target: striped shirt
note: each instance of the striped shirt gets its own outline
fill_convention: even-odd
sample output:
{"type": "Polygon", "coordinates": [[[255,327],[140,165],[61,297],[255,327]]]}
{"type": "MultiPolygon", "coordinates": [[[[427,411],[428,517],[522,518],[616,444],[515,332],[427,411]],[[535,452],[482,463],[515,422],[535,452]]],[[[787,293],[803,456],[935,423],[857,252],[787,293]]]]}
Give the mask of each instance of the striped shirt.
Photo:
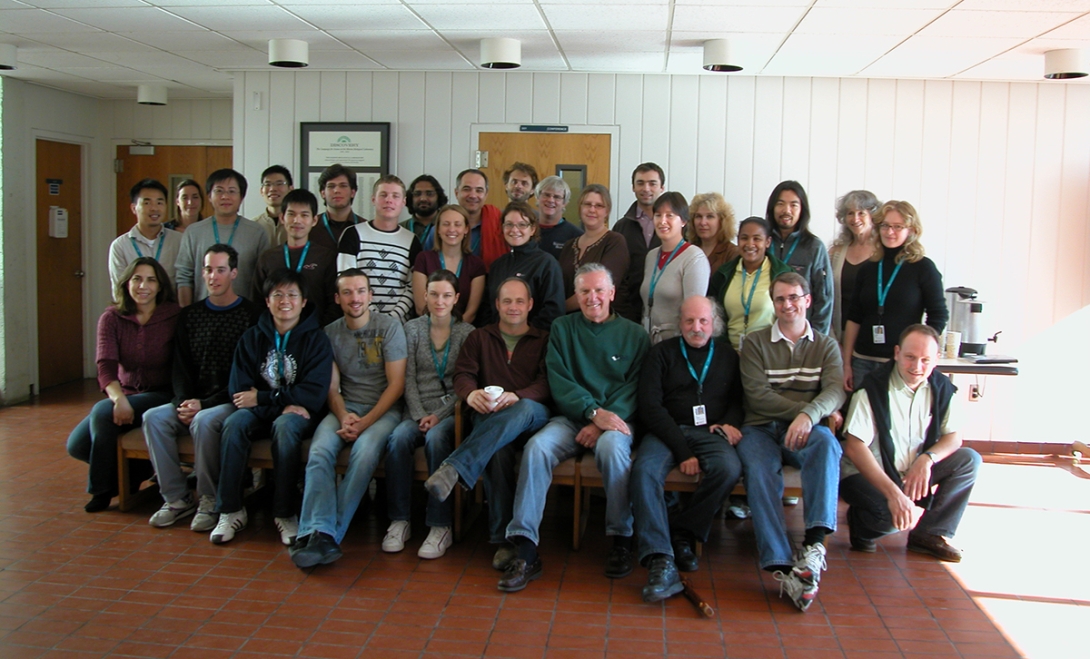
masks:
{"type": "Polygon", "coordinates": [[[422,251],[420,243],[413,232],[399,226],[394,231],[386,231],[375,228],[373,220],[348,227],[341,236],[337,263],[338,271],[353,267],[358,268],[368,275],[372,296],[372,305],[377,311],[390,315],[402,323],[413,316],[414,304],[411,285],[412,267],[418,254],[422,251]]]}

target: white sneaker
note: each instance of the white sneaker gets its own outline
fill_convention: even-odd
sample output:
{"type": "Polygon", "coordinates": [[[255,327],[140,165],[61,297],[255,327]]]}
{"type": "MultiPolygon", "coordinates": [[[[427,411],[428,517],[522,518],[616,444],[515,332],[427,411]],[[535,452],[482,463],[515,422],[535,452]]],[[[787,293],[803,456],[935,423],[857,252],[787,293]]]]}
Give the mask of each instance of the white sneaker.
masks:
{"type": "Polygon", "coordinates": [[[826,547],[820,543],[810,545],[803,546],[797,555],[793,570],[800,578],[816,585],[820,582],[821,572],[827,569],[826,556],[826,547]]]}
{"type": "Polygon", "coordinates": [[[432,527],[426,539],[418,552],[419,557],[425,559],[436,559],[443,556],[452,543],[452,535],[450,527],[432,527]]]}
{"type": "Polygon", "coordinates": [[[208,532],[215,528],[219,516],[214,512],[216,502],[215,497],[205,495],[200,497],[197,512],[192,521],[190,527],[193,532],[208,532]]]}
{"type": "Polygon", "coordinates": [[[210,535],[211,542],[215,544],[223,544],[232,540],[237,532],[240,531],[246,527],[248,520],[246,509],[242,507],[241,511],[229,513],[221,513],[215,528],[210,535]]]}
{"type": "Polygon", "coordinates": [[[411,536],[411,529],[409,521],[393,521],[388,528],[386,535],[382,543],[382,551],[390,553],[396,553],[402,551],[405,546],[405,542],[409,540],[411,536]]]}
{"type": "Polygon", "coordinates": [[[294,542],[298,533],[298,517],[294,515],[288,518],[275,518],[275,524],[280,534],[281,543],[287,546],[291,546],[294,542]]]}
{"type": "Polygon", "coordinates": [[[818,587],[817,583],[807,581],[800,577],[796,568],[786,574],[780,571],[773,572],[774,579],[780,583],[780,598],[786,592],[794,604],[800,611],[805,612],[816,598],[818,587]]]}
{"type": "Polygon", "coordinates": [[[183,499],[177,501],[164,503],[162,507],[149,520],[149,524],[154,527],[162,528],[171,526],[178,520],[193,514],[197,507],[191,495],[187,493],[183,499]]]}

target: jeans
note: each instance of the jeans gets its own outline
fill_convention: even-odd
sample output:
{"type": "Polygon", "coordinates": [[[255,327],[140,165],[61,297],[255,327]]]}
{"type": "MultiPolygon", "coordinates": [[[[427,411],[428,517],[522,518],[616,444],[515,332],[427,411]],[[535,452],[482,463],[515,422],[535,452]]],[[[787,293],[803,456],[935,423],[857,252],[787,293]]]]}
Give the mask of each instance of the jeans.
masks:
{"type": "MultiPolygon", "coordinates": [[[[853,356],[851,358],[851,366],[853,377],[853,390],[856,391],[862,390],[864,380],[867,375],[883,366],[884,362],[875,361],[870,359],[863,359],[853,356]]],[[[846,408],[844,412],[846,417],[846,408]]],[[[844,403],[846,407],[848,403],[844,403]]],[[[849,402],[851,396],[849,395],[849,402]]]]}
{"type": "Polygon", "coordinates": [[[283,413],[270,423],[257,416],[247,407],[232,413],[225,421],[221,435],[221,470],[217,493],[217,513],[236,513],[243,508],[242,491],[243,477],[247,469],[250,450],[253,441],[271,433],[275,489],[273,505],[274,517],[292,517],[296,511],[297,486],[301,461],[300,446],[305,437],[311,433],[317,422],[314,418],[308,419],[295,413],[283,413]]]}
{"type": "Polygon", "coordinates": [[[512,500],[515,487],[514,471],[515,461],[515,447],[508,447],[521,437],[537,431],[549,421],[549,410],[545,405],[528,399],[521,399],[509,408],[486,415],[472,412],[473,430],[465,440],[443,463],[453,466],[458,472],[462,485],[468,489],[473,487],[486,468],[485,489],[489,504],[490,536],[491,542],[503,542],[505,525],[510,521],[512,500]]]}
{"type": "MultiPolygon", "coordinates": [[[[387,441],[402,416],[396,404],[351,442],[347,442],[335,433],[342,427],[340,422],[332,412],[323,419],[314,434],[306,468],[306,482],[298,532],[300,538],[315,532],[327,533],[339,544],[344,537],[387,445],[387,441]],[[336,465],[339,453],[346,444],[350,445],[349,464],[341,483],[337,483],[336,465]]],[[[364,417],[373,406],[345,401],[346,410],[364,417]]]]}
{"type": "Polygon", "coordinates": [[[837,491],[842,448],[827,426],[819,425],[813,426],[806,445],[797,451],[788,451],[784,445],[784,436],[790,424],[782,420],[759,425],[743,426],[741,440],[736,449],[743,466],[747,496],[751,509],[761,568],[794,564],[792,547],[787,533],[782,501],[784,487],[782,465],[787,464],[801,469],[805,528],[823,527],[835,532],[837,517],[837,491]]]}
{"type": "MultiPolygon", "coordinates": [[[[924,512],[914,530],[919,532],[953,538],[968,502],[981,462],[981,456],[973,449],[962,447],[932,467],[930,486],[938,486],[929,509],[924,512]]],[[[875,540],[883,536],[898,532],[893,523],[886,499],[862,474],[854,474],[840,481],[840,495],[849,505],[847,516],[851,535],[862,540],[875,540]]]]}
{"type": "MultiPolygon", "coordinates": [[[[422,444],[425,448],[429,474],[433,473],[452,452],[454,443],[454,416],[448,416],[424,433],[419,430],[419,422],[409,419],[402,421],[394,430],[387,441],[385,467],[388,508],[388,515],[391,521],[409,521],[411,509],[411,491],[415,462],[415,449],[422,444]]],[[[429,494],[426,512],[426,525],[433,528],[452,526],[453,520],[454,497],[449,497],[441,503],[429,494]]]]}
{"type": "Polygon", "coordinates": [[[128,395],[127,399],[134,412],[133,424],[118,425],[113,422],[114,403],[107,397],[94,405],[90,413],[73,429],[67,441],[67,452],[73,457],[89,464],[88,493],[93,495],[114,494],[118,493],[118,455],[117,440],[120,435],[141,425],[142,417],[147,410],[168,403],[172,396],[167,392],[147,392],[128,395]]]}
{"type": "Polygon", "coordinates": [[[664,494],[664,483],[671,470],[678,464],[669,447],[652,434],[645,435],[638,448],[633,464],[629,488],[632,503],[641,564],[652,554],[663,554],[673,557],[671,530],[685,531],[702,542],[706,541],[714,518],[725,496],[731,491],[741,475],[742,467],[734,447],[726,439],[703,428],[681,426],[687,444],[700,463],[702,479],[685,507],[671,516],[668,512],[664,494]]]}
{"type": "MultiPolygon", "coordinates": [[[[507,537],[522,536],[539,545],[539,529],[554,468],[561,462],[582,453],[585,449],[574,440],[582,426],[563,416],[556,416],[541,430],[532,436],[525,446],[520,467],[512,520],[507,529],[507,537]]],[[[597,466],[602,475],[607,501],[606,520],[606,536],[631,536],[633,532],[632,511],[629,500],[629,476],[631,468],[631,454],[632,436],[616,431],[602,432],[593,449],[597,466]]]]}
{"type": "Polygon", "coordinates": [[[193,417],[188,426],[179,420],[176,405],[169,403],[152,409],[145,413],[143,427],[150,458],[157,474],[161,494],[165,502],[173,502],[183,499],[188,492],[186,478],[183,474],[177,446],[179,437],[191,435],[194,446],[198,496],[215,497],[220,470],[220,436],[225,421],[236,409],[233,404],[227,403],[201,410],[193,417]]]}

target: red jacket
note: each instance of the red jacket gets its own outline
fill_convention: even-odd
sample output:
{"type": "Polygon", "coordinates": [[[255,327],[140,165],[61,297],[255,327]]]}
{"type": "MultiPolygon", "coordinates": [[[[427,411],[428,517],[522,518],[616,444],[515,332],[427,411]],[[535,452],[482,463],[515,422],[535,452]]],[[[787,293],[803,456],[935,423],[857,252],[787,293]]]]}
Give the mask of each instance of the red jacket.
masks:
{"type": "Polygon", "coordinates": [[[464,401],[472,391],[488,386],[501,386],[506,391],[512,391],[521,399],[526,398],[547,405],[550,399],[545,363],[545,359],[548,346],[548,333],[531,326],[516,345],[509,362],[505,342],[496,323],[472,331],[464,342],[456,362],[453,378],[455,393],[464,401]]]}
{"type": "Polygon", "coordinates": [[[482,207],[480,230],[480,255],[486,267],[490,269],[492,263],[501,256],[509,252],[510,248],[503,237],[501,210],[494,205],[486,204],[482,207]]]}

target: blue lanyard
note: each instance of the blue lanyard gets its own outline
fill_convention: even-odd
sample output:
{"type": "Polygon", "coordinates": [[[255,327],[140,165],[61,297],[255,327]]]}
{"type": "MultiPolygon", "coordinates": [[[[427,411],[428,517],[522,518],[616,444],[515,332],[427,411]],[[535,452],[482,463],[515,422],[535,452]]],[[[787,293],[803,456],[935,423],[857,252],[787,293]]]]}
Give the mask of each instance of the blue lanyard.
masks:
{"type": "Polygon", "coordinates": [[[278,382],[283,382],[286,386],[284,360],[286,350],[291,331],[284,333],[283,340],[278,332],[274,331],[278,378],[278,382]]]}
{"type": "MultiPolygon", "coordinates": [[[[477,255],[480,255],[481,235],[480,225],[477,226],[478,231],[475,239],[471,237],[471,252],[477,255]]],[[[438,236],[434,239],[438,240],[438,236]]]]}
{"type": "MultiPolygon", "coordinates": [[[[234,222],[231,234],[226,244],[231,246],[235,233],[239,225],[241,218],[237,216],[234,222]]],[[[221,244],[218,227],[218,220],[213,217],[213,227],[215,242],[217,244],[221,244]]]]}
{"type": "Polygon", "coordinates": [[[432,236],[434,228],[434,223],[426,227],[421,237],[421,245],[426,249],[428,249],[428,241],[432,236]]]}
{"type": "Polygon", "coordinates": [[[428,321],[428,326],[429,332],[428,341],[432,360],[442,388],[446,395],[445,373],[449,358],[450,348],[453,336],[453,327],[451,327],[451,334],[448,338],[444,351],[442,362],[440,363],[430,335],[431,323],[431,319],[429,314],[428,321]]]}
{"type": "Polygon", "coordinates": [[[882,281],[884,276],[883,271],[884,260],[879,262],[878,271],[877,293],[878,295],[878,313],[880,316],[884,314],[884,307],[886,299],[894,281],[904,262],[904,261],[899,262],[895,268],[887,284],[883,287],[882,281]]]}
{"type": "Polygon", "coordinates": [[[785,264],[788,263],[798,245],[801,238],[801,234],[796,237],[791,247],[782,260],[785,264]]]}
{"type": "MultiPolygon", "coordinates": [[[[459,262],[456,272],[455,271],[456,278],[460,278],[462,267],[465,261],[465,257],[464,254],[462,258],[459,262]]],[[[439,254],[440,265],[441,269],[446,269],[445,262],[445,258],[441,251],[439,254]]]]}
{"type": "MultiPolygon", "coordinates": [[[[154,257],[156,261],[160,261],[160,256],[162,251],[165,238],[165,229],[161,229],[157,249],[154,257]]],[[[143,256],[138,244],[134,237],[130,236],[131,241],[138,258],[143,256]]]]}
{"type": "MultiPolygon", "coordinates": [[[[339,238],[335,235],[331,226],[330,226],[327,213],[322,213],[321,216],[322,221],[325,228],[331,237],[336,246],[339,242],[339,238]]],[[[358,224],[355,220],[356,216],[354,212],[352,212],[349,217],[349,221],[351,225],[358,224]]]]}
{"type": "Polygon", "coordinates": [[[687,243],[683,238],[670,254],[660,269],[657,264],[652,273],[649,287],[648,302],[649,307],[653,306],[654,293],[658,282],[663,272],[673,260],[679,251],[687,243]]]}
{"type": "Polygon", "coordinates": [[[753,297],[760,278],[763,267],[763,262],[761,267],[758,268],[754,276],[754,279],[749,291],[748,300],[745,296],[745,286],[747,274],[744,264],[742,266],[741,302],[744,312],[744,327],[743,332],[748,328],[748,324],[751,306],[753,297]]]}
{"type": "MultiPolygon", "coordinates": [[[[311,242],[308,240],[304,247],[300,258],[297,265],[294,269],[295,272],[300,272],[302,268],[308,253],[311,242]]],[[[292,269],[290,261],[289,248],[286,243],[283,247],[285,263],[285,268],[292,269]]]]}
{"type": "Polygon", "coordinates": [[[697,381],[698,387],[698,402],[702,396],[703,384],[708,374],[709,368],[713,358],[714,352],[714,340],[709,340],[709,351],[707,356],[700,376],[698,377],[695,370],[689,360],[685,342],[683,337],[680,341],[681,351],[686,364],[692,377],[697,381]]]}

